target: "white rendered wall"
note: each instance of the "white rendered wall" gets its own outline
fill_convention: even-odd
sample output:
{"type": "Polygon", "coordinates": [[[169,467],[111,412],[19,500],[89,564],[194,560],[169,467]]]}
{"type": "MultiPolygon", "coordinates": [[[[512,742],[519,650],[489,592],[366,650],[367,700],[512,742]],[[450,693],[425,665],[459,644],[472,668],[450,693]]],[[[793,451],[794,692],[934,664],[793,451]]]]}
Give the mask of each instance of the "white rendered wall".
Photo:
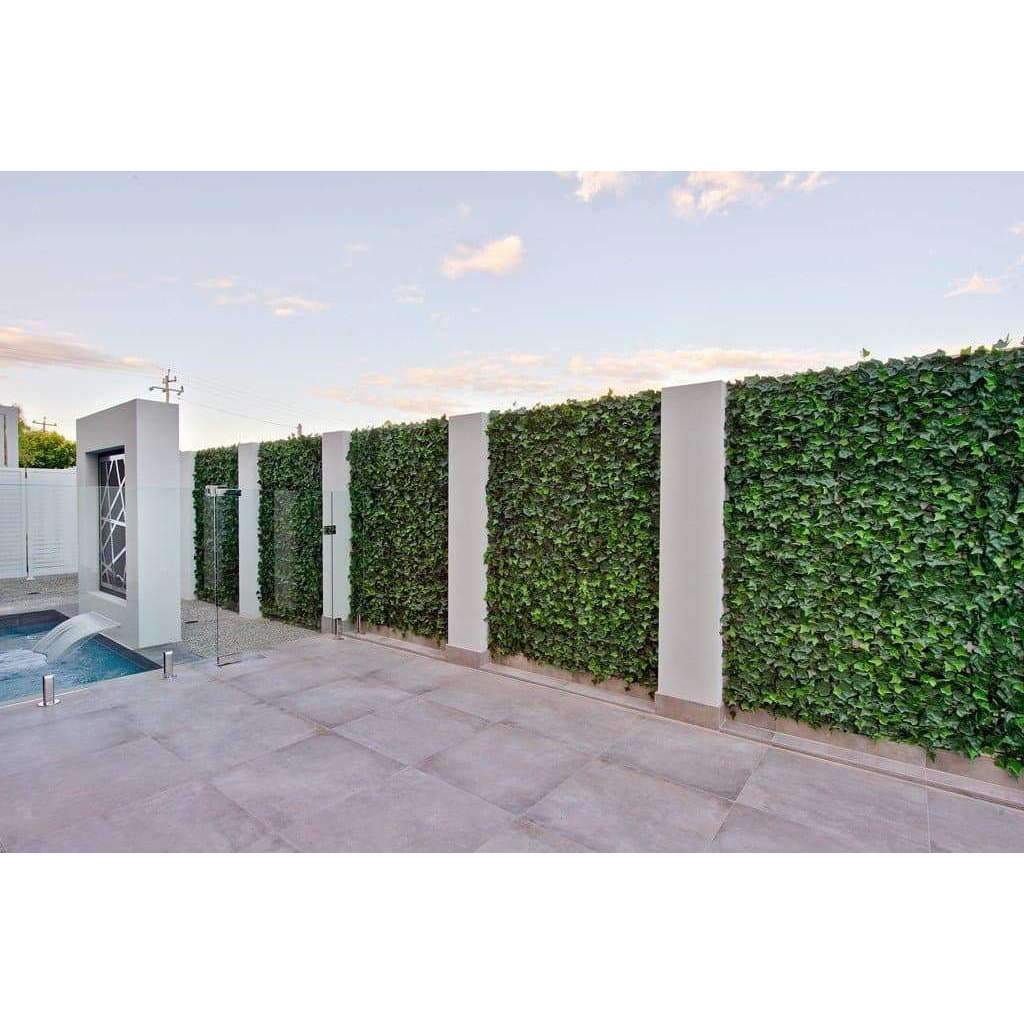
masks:
{"type": "Polygon", "coordinates": [[[238,477],[240,492],[238,511],[239,577],[239,614],[244,617],[254,618],[261,617],[258,586],[259,545],[258,540],[259,496],[258,443],[247,443],[238,445],[238,477]]]}
{"type": "Polygon", "coordinates": [[[659,639],[658,705],[665,713],[687,717],[687,704],[698,718],[703,706],[710,722],[718,712],[722,701],[722,654],[721,623],[723,592],[725,469],[725,383],[716,382],[671,387],[662,390],[661,431],[659,639]]]}
{"type": "Polygon", "coordinates": [[[487,413],[476,413],[450,417],[449,422],[448,508],[448,645],[450,655],[461,660],[481,662],[486,655],[488,644],[486,613],[486,574],[487,522],[486,489],[488,470],[487,413]]]}
{"type": "Polygon", "coordinates": [[[195,525],[195,510],[193,497],[195,456],[195,451],[180,452],[181,563],[181,600],[195,600],[195,525]]]}
{"type": "Polygon", "coordinates": [[[323,614],[325,628],[335,620],[348,621],[350,614],[350,584],[349,580],[351,545],[350,467],[348,461],[350,431],[335,431],[322,434],[323,526],[335,526],[335,535],[324,534],[323,539],[323,614]]]}
{"type": "Polygon", "coordinates": [[[17,406],[0,406],[0,467],[19,468],[19,444],[18,425],[19,411],[17,406]]]}
{"type": "Polygon", "coordinates": [[[178,443],[178,406],[166,403],[135,400],[77,420],[77,444],[79,585],[79,610],[97,611],[118,621],[122,625],[113,638],[131,648],[141,648],[181,640],[180,591],[180,465],[178,443]],[[126,491],[127,594],[125,598],[101,592],[98,583],[99,548],[98,529],[98,454],[123,447],[125,455],[126,491]]]}

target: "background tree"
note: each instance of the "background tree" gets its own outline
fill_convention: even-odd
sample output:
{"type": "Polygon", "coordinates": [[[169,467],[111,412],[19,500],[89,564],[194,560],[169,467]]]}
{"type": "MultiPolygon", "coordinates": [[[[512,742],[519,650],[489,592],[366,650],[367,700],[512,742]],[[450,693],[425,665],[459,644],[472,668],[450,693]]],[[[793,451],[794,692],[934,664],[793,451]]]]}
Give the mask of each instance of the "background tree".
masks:
{"type": "Polygon", "coordinates": [[[76,466],[76,444],[56,431],[32,430],[23,421],[19,421],[19,440],[20,466],[24,468],[67,468],[76,466]]]}

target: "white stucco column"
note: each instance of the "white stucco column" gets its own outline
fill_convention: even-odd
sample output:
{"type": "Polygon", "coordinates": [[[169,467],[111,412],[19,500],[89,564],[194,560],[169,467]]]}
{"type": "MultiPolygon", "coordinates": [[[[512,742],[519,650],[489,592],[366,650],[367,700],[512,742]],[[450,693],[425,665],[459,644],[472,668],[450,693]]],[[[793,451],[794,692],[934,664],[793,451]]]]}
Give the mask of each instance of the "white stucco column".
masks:
{"type": "Polygon", "coordinates": [[[79,612],[99,612],[120,624],[111,635],[117,642],[136,649],[181,641],[181,527],[179,427],[179,406],[162,402],[134,400],[76,420],[78,500],[79,612]],[[102,534],[108,541],[109,578],[103,580],[100,523],[100,461],[115,457],[122,468],[107,485],[111,511],[102,534]],[[121,520],[123,528],[110,527],[111,519],[121,520]]]}
{"type": "Polygon", "coordinates": [[[322,631],[334,633],[337,620],[339,632],[348,623],[350,612],[350,589],[349,580],[351,545],[350,469],[348,459],[350,431],[333,431],[322,434],[323,524],[325,528],[323,539],[323,598],[322,631]]]}
{"type": "Polygon", "coordinates": [[[19,409],[15,406],[0,406],[0,467],[19,468],[19,438],[18,429],[19,409]]]}
{"type": "Polygon", "coordinates": [[[258,586],[258,570],[259,556],[258,533],[259,502],[258,443],[246,443],[238,445],[238,479],[240,491],[238,514],[239,572],[239,614],[244,617],[254,618],[261,617],[258,586]]]}
{"type": "Polygon", "coordinates": [[[195,455],[195,451],[185,451],[180,453],[180,475],[181,563],[181,600],[193,600],[195,596],[195,511],[193,498],[195,455]]]}
{"type": "Polygon", "coordinates": [[[487,660],[488,635],[486,616],[486,575],[487,521],[486,488],[488,470],[487,413],[473,413],[449,418],[448,519],[448,622],[447,657],[462,664],[479,665],[487,660]]]}
{"type": "Polygon", "coordinates": [[[725,383],[718,381],[666,388],[662,391],[660,472],[659,663],[656,707],[662,714],[716,727],[721,721],[722,691],[722,636],[725,474],[725,383]]]}

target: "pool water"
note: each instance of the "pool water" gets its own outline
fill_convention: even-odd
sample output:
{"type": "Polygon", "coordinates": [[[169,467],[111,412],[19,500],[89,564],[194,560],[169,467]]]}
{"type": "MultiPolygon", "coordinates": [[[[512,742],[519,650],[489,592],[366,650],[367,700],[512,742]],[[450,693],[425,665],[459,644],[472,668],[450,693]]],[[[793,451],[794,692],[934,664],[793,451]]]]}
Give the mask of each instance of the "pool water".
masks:
{"type": "MultiPolygon", "coordinates": [[[[155,666],[144,659],[94,635],[53,664],[46,666],[45,671],[53,673],[57,693],[102,680],[125,676],[149,670],[155,666]]],[[[3,655],[8,652],[29,649],[61,620],[55,618],[51,622],[26,624],[7,624],[0,622],[0,705],[33,697],[41,696],[42,670],[36,669],[8,674],[2,670],[3,655]]]]}

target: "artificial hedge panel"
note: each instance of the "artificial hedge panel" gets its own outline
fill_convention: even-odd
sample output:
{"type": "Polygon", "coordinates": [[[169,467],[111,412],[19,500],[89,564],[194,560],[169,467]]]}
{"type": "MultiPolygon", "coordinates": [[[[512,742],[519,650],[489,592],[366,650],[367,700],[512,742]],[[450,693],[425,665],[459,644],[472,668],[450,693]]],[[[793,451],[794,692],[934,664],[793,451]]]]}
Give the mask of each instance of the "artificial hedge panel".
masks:
{"type": "MultiPolygon", "coordinates": [[[[236,446],[205,448],[195,453],[193,499],[195,514],[194,544],[195,548],[195,590],[198,598],[207,601],[215,601],[215,577],[212,502],[205,497],[205,488],[209,485],[238,487],[238,455],[236,446]]],[[[217,544],[216,561],[220,577],[219,597],[221,605],[237,611],[239,591],[238,580],[238,499],[225,497],[217,499],[217,530],[219,537],[217,544]]]]}
{"type": "Polygon", "coordinates": [[[260,444],[258,460],[260,491],[259,516],[259,563],[258,574],[261,610],[265,615],[316,628],[320,626],[322,609],[322,495],[321,440],[320,436],[298,436],[289,439],[260,444]]]}
{"type": "Polygon", "coordinates": [[[448,421],[442,418],[414,424],[390,425],[352,432],[349,449],[352,541],[351,570],[351,615],[370,625],[383,626],[444,642],[447,635],[448,583],[448,421]]]}
{"type": "Polygon", "coordinates": [[[487,595],[490,648],[497,655],[521,655],[565,670],[589,672],[598,679],[614,677],[653,688],[657,677],[660,394],[646,392],[627,397],[614,397],[494,414],[489,423],[487,595]]]}
{"type": "Polygon", "coordinates": [[[975,755],[984,751],[1018,774],[1024,758],[1024,500],[1024,350],[1001,347],[953,356],[936,355],[779,378],[751,378],[730,387],[727,410],[727,477],[724,639],[727,702],[827,727],[975,755]]]}

